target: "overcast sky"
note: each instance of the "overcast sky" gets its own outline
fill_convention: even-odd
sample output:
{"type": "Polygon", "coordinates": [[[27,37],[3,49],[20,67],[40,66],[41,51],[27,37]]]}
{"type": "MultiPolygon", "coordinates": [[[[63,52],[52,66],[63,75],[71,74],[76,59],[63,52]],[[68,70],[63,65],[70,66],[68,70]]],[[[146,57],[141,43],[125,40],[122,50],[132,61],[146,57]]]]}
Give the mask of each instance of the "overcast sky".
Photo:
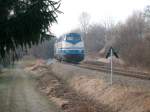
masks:
{"type": "Polygon", "coordinates": [[[79,18],[82,12],[87,12],[91,17],[90,22],[93,23],[102,23],[109,19],[114,22],[123,21],[130,15],[135,11],[139,10],[143,10],[146,5],[150,5],[150,0],[61,0],[61,5],[60,10],[65,14],[60,14],[58,18],[58,23],[53,25],[51,29],[53,33],[57,36],[58,36],[67,32],[78,27],[79,27],[79,18]]]}

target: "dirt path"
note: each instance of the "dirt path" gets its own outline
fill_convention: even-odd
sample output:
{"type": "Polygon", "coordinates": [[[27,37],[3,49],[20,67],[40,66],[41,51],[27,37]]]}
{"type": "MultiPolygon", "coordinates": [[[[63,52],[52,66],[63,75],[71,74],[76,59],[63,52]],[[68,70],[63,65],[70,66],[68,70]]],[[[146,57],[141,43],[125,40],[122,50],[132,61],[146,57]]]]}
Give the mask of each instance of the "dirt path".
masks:
{"type": "Polygon", "coordinates": [[[2,74],[0,74],[0,112],[59,112],[59,111],[53,103],[49,102],[48,98],[45,98],[47,97],[41,95],[35,88],[36,85],[35,84],[34,79],[30,78],[29,75],[22,70],[20,69],[15,70],[7,71],[6,73],[2,74]]]}

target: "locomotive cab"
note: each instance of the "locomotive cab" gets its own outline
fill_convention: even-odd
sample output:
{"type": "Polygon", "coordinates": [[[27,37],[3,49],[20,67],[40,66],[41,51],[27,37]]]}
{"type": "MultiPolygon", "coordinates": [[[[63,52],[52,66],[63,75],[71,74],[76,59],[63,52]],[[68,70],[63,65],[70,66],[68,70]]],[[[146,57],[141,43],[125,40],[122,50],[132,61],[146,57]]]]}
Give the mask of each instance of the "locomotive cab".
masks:
{"type": "Polygon", "coordinates": [[[70,33],[68,34],[67,34],[63,36],[59,39],[60,41],[61,42],[57,42],[60,44],[57,44],[56,49],[57,54],[56,54],[59,59],[69,62],[79,62],[83,60],[84,58],[84,46],[82,38],[80,34],[76,33],[70,33]],[[58,49],[58,53],[57,51],[58,49]]]}

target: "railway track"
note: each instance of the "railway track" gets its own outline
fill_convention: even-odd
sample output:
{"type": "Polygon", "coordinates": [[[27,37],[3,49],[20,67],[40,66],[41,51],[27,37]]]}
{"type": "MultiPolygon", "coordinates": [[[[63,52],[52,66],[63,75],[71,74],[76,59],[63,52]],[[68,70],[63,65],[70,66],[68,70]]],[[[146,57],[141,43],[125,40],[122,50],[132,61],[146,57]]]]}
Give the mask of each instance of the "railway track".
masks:
{"type": "MultiPolygon", "coordinates": [[[[131,77],[138,78],[146,80],[150,80],[150,74],[148,73],[143,72],[139,71],[131,70],[127,69],[129,70],[126,70],[122,67],[114,67],[113,69],[113,73],[117,75],[121,75],[131,77]]],[[[103,72],[110,72],[110,66],[107,65],[109,64],[98,62],[92,62],[88,61],[90,62],[85,62],[78,65],[74,65],[82,68],[90,69],[91,70],[95,70],[103,72]]]]}

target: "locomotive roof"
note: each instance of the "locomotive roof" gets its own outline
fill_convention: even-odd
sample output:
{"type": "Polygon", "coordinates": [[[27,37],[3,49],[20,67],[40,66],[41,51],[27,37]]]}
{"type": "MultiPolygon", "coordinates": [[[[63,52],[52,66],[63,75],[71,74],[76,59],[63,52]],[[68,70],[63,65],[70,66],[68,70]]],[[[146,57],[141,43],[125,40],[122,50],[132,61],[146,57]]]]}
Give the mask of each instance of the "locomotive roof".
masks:
{"type": "Polygon", "coordinates": [[[72,36],[76,37],[80,37],[80,34],[78,33],[70,33],[66,34],[66,37],[72,36]]]}
{"type": "Polygon", "coordinates": [[[59,37],[56,41],[58,42],[62,40],[66,37],[70,37],[71,36],[76,37],[80,37],[82,36],[78,33],[68,33],[66,34],[65,34],[59,37]]]}

